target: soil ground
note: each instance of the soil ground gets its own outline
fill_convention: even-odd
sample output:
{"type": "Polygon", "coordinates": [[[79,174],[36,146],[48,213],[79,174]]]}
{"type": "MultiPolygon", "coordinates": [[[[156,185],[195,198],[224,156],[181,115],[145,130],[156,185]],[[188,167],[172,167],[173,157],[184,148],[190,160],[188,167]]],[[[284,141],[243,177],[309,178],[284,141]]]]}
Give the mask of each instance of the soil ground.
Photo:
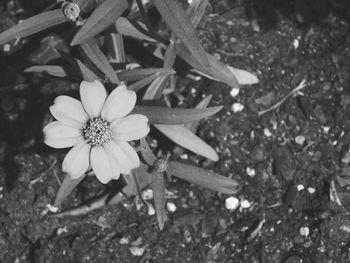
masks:
{"type": "MultiPolygon", "coordinates": [[[[205,95],[213,95],[211,105],[224,105],[224,109],[217,115],[201,122],[197,134],[215,148],[221,159],[215,163],[191,154],[178,154],[164,137],[153,143],[157,149],[172,150],[172,159],[181,158],[239,181],[243,189],[235,196],[247,205],[230,212],[225,207],[226,196],[177,180],[167,182],[171,203],[175,204],[177,210],[169,213],[169,219],[163,231],[159,230],[154,216],[149,216],[146,206],[134,199],[126,200],[117,205],[104,207],[82,216],[57,218],[49,216],[48,204],[52,204],[63,176],[60,167],[64,152],[43,147],[41,130],[43,123],[48,117],[48,107],[57,94],[77,91],[77,84],[58,79],[24,75],[22,70],[29,64],[22,51],[1,58],[0,100],[1,104],[0,151],[0,262],[202,262],[329,263],[350,262],[350,187],[350,120],[350,43],[347,7],[340,1],[286,1],[284,6],[276,6],[273,1],[245,1],[213,1],[198,29],[204,48],[229,65],[252,72],[259,77],[259,85],[241,87],[238,96],[230,96],[231,89],[224,84],[205,79],[195,81],[185,77],[180,78],[177,87],[184,99],[177,107],[194,107],[205,95]],[[284,100],[279,107],[264,114],[258,114],[286,97],[302,80],[306,81],[306,87],[284,100]],[[245,106],[241,111],[234,112],[232,106],[235,102],[245,106]]],[[[93,177],[87,177],[64,203],[64,210],[80,205],[113,187],[115,182],[103,187],[93,177]]]]}

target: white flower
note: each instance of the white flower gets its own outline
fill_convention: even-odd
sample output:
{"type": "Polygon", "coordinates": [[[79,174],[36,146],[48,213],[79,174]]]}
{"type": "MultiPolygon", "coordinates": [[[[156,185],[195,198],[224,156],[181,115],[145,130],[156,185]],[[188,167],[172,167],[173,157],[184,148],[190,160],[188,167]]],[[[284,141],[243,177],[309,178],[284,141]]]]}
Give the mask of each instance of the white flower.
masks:
{"type": "Polygon", "coordinates": [[[104,184],[108,183],[111,179],[118,179],[121,173],[128,174],[132,169],[137,168],[140,164],[139,158],[135,150],[129,145],[128,141],[137,140],[145,136],[149,133],[149,128],[147,116],[136,114],[128,115],[134,107],[136,102],[136,95],[134,91],[130,91],[123,85],[116,88],[107,98],[107,94],[106,90],[100,81],[96,80],[92,82],[83,81],[80,86],[80,90],[81,102],[69,96],[58,96],[50,108],[51,113],[58,120],[49,124],[44,127],[45,143],[50,146],[56,148],[63,148],[75,146],[68,153],[64,159],[62,166],[63,172],[68,173],[72,179],[76,179],[80,177],[91,167],[99,180],[104,184]]]}

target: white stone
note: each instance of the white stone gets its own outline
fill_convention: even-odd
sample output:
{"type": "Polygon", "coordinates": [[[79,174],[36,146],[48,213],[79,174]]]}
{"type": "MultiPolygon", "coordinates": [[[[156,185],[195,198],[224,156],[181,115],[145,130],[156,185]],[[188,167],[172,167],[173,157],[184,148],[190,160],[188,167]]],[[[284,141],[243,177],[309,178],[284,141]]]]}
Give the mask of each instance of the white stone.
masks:
{"type": "Polygon", "coordinates": [[[293,43],[293,47],[296,49],[298,49],[299,45],[299,40],[298,39],[294,39],[293,43]]]}
{"type": "Polygon", "coordinates": [[[251,177],[253,177],[257,174],[256,173],[254,168],[247,167],[246,170],[247,175],[251,177]]]}
{"type": "Polygon", "coordinates": [[[297,188],[298,192],[299,192],[305,189],[304,185],[300,184],[296,186],[298,187],[297,188]]]}
{"type": "Polygon", "coordinates": [[[143,199],[146,200],[152,200],[153,198],[153,190],[151,189],[147,189],[141,192],[143,193],[141,194],[143,199]]]}
{"type": "Polygon", "coordinates": [[[166,205],[167,210],[170,212],[175,212],[177,208],[175,204],[172,202],[167,202],[166,205]]]}
{"type": "Polygon", "coordinates": [[[295,138],[295,142],[300,145],[302,145],[305,141],[306,140],[304,136],[302,135],[300,135],[295,138]]]}
{"type": "Polygon", "coordinates": [[[127,237],[122,237],[119,241],[120,244],[125,245],[125,244],[129,244],[130,241],[129,240],[127,237]]]}
{"type": "Polygon", "coordinates": [[[307,190],[310,194],[314,194],[316,190],[316,189],[312,187],[308,187],[307,190]]]}
{"type": "Polygon", "coordinates": [[[147,213],[150,217],[151,216],[155,215],[156,212],[152,204],[148,203],[147,204],[147,213]]]}
{"type": "Polygon", "coordinates": [[[239,88],[232,88],[230,92],[230,95],[233,97],[235,97],[239,94],[240,90],[239,88]]]}
{"type": "Polygon", "coordinates": [[[243,209],[250,208],[251,207],[251,203],[247,200],[243,199],[240,204],[243,209]]]}
{"type": "Polygon", "coordinates": [[[310,233],[310,231],[308,227],[306,225],[305,227],[301,227],[299,231],[300,235],[307,237],[310,233]]]}
{"type": "Polygon", "coordinates": [[[264,128],[264,135],[267,137],[271,137],[272,135],[271,131],[267,128],[264,128]]]}
{"type": "Polygon", "coordinates": [[[140,247],[129,247],[129,250],[133,256],[142,256],[145,250],[144,248],[140,247]]]}
{"type": "Polygon", "coordinates": [[[244,109],[244,105],[243,105],[240,103],[233,103],[232,108],[231,106],[232,111],[236,113],[237,112],[239,112],[243,110],[244,109]]]}
{"type": "Polygon", "coordinates": [[[54,206],[50,204],[47,204],[46,207],[50,212],[56,213],[59,209],[59,208],[54,206]]]}
{"type": "Polygon", "coordinates": [[[238,208],[240,203],[238,198],[237,198],[233,196],[226,198],[225,203],[226,210],[227,209],[231,211],[235,211],[238,208]]]}

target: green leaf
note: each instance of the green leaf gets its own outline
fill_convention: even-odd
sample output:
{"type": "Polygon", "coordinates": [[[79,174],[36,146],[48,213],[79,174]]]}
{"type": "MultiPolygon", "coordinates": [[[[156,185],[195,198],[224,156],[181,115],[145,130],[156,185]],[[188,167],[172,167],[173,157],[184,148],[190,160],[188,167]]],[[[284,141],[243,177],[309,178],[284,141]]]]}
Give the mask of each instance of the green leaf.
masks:
{"type": "Polygon", "coordinates": [[[85,40],[92,38],[114,23],[123,13],[128,7],[128,2],[125,0],[105,0],[95,9],[81,29],[78,32],[72,40],[71,45],[79,44],[85,40]]]}
{"type": "Polygon", "coordinates": [[[252,85],[258,83],[259,81],[257,77],[251,73],[244,70],[239,69],[228,66],[229,70],[234,74],[238,81],[240,85],[252,85]]]}
{"type": "Polygon", "coordinates": [[[152,174],[152,184],[151,184],[153,192],[153,196],[156,212],[158,223],[160,229],[161,231],[164,227],[165,222],[167,218],[166,214],[165,205],[166,202],[165,197],[165,188],[164,177],[163,173],[158,172],[154,170],[152,174]]]}
{"type": "MultiPolygon", "coordinates": [[[[163,92],[165,88],[166,87],[170,77],[169,75],[164,75],[155,79],[148,88],[143,97],[144,100],[147,100],[160,99],[163,92]]],[[[166,51],[164,56],[164,60],[163,64],[164,68],[170,69],[172,68],[176,58],[176,51],[174,47],[174,43],[171,41],[166,51]]]]}
{"type": "Polygon", "coordinates": [[[240,185],[234,180],[213,172],[208,171],[204,169],[174,161],[170,161],[168,164],[168,168],[167,171],[174,176],[186,181],[200,186],[206,188],[223,193],[228,194],[233,194],[237,193],[240,189],[240,185]]]}
{"type": "Polygon", "coordinates": [[[138,81],[143,79],[152,75],[158,75],[173,74],[176,72],[172,69],[158,68],[136,68],[138,69],[127,70],[121,71],[117,73],[118,77],[121,81],[138,81]]]}
{"type": "Polygon", "coordinates": [[[149,84],[157,78],[158,78],[160,74],[159,73],[155,73],[140,80],[131,84],[132,85],[128,85],[128,89],[136,92],[142,88],[149,84]]]}
{"type": "Polygon", "coordinates": [[[169,27],[184,44],[190,51],[193,56],[203,68],[210,69],[209,64],[203,48],[198,38],[195,30],[190,20],[182,8],[177,1],[171,0],[153,0],[153,2],[156,7],[169,27]]]}
{"type": "Polygon", "coordinates": [[[227,66],[227,65],[218,60],[213,56],[207,53],[206,53],[210,66],[209,70],[201,66],[200,64],[187,48],[182,44],[175,44],[178,55],[185,61],[200,72],[205,76],[218,81],[225,83],[231,87],[239,88],[238,80],[232,72],[227,66]]]}
{"type": "Polygon", "coordinates": [[[132,113],[141,114],[147,116],[151,124],[166,124],[171,125],[188,123],[208,117],[216,113],[221,110],[223,106],[216,106],[203,109],[190,109],[176,108],[172,108],[153,106],[136,106],[132,112],[132,113]]]}
{"type": "Polygon", "coordinates": [[[89,81],[91,81],[101,79],[91,70],[82,62],[78,59],[74,57],[67,53],[58,50],[59,54],[63,57],[62,58],[74,68],[74,72],[84,80],[89,81]]]}
{"type": "Polygon", "coordinates": [[[148,165],[152,167],[157,159],[152,152],[145,138],[142,138],[140,141],[141,154],[144,160],[148,165]]]}
{"type": "MultiPolygon", "coordinates": [[[[207,108],[212,98],[212,95],[210,95],[206,97],[194,108],[198,109],[202,109],[207,108]]],[[[191,131],[191,132],[196,133],[199,124],[199,120],[195,121],[191,122],[193,123],[187,123],[183,126],[185,127],[191,131]]]]}
{"type": "Polygon", "coordinates": [[[58,66],[54,65],[41,65],[37,66],[33,66],[28,68],[23,71],[26,73],[46,73],[52,76],[62,78],[69,78],[79,80],[79,78],[77,78],[72,74],[72,69],[70,69],[67,67],[58,66]]]}
{"type": "Polygon", "coordinates": [[[63,23],[68,21],[64,15],[61,9],[57,9],[39,14],[29,18],[10,28],[0,34],[0,45],[1,45],[17,38],[24,37],[28,36],[41,31],[52,26],[63,23]]]}
{"type": "Polygon", "coordinates": [[[81,176],[80,178],[76,179],[71,179],[71,176],[67,174],[65,178],[60,187],[55,199],[54,206],[59,207],[60,207],[62,203],[67,197],[75,188],[83,179],[86,176],[81,176]]]}
{"type": "Polygon", "coordinates": [[[180,125],[170,125],[154,124],[155,127],[170,139],[179,145],[195,153],[203,156],[214,161],[218,161],[219,157],[215,150],[201,139],[190,131],[184,127],[180,125]]]}
{"type": "Polygon", "coordinates": [[[92,38],[80,44],[85,53],[98,69],[102,71],[110,80],[111,82],[119,85],[120,83],[116,73],[108,61],[106,57],[103,52],[102,52],[93,38],[92,38]]]}
{"type": "Polygon", "coordinates": [[[122,189],[123,194],[127,197],[130,197],[139,193],[139,190],[141,190],[150,184],[151,184],[153,176],[149,171],[149,167],[145,164],[141,163],[139,167],[133,170],[131,174],[127,175],[124,175],[125,177],[128,176],[129,178],[125,180],[129,183],[122,189]]]}
{"type": "Polygon", "coordinates": [[[146,25],[140,22],[136,21],[130,22],[127,18],[121,17],[116,21],[116,26],[118,33],[127,36],[150,42],[157,42],[148,32],[146,25]]]}
{"type": "Polygon", "coordinates": [[[205,10],[209,2],[209,0],[193,0],[188,9],[186,12],[189,18],[190,16],[192,23],[195,28],[197,27],[201,19],[205,12],[205,10]]]}

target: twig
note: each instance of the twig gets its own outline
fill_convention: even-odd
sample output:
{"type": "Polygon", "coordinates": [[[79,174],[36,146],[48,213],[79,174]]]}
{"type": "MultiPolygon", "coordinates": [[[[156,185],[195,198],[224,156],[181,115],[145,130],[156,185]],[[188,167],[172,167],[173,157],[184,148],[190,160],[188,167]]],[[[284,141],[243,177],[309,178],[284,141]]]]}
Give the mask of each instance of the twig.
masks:
{"type": "Polygon", "coordinates": [[[307,83],[306,85],[306,81],[304,78],[297,87],[293,89],[290,93],[281,100],[274,105],[267,109],[262,111],[259,111],[258,114],[260,116],[279,107],[283,102],[287,100],[287,98],[288,98],[296,93],[308,85],[307,83]]]}
{"type": "Polygon", "coordinates": [[[51,164],[45,171],[41,172],[39,177],[35,179],[32,180],[29,184],[29,186],[31,186],[38,182],[51,171],[54,166],[56,165],[57,161],[57,159],[55,159],[51,164]]]}

